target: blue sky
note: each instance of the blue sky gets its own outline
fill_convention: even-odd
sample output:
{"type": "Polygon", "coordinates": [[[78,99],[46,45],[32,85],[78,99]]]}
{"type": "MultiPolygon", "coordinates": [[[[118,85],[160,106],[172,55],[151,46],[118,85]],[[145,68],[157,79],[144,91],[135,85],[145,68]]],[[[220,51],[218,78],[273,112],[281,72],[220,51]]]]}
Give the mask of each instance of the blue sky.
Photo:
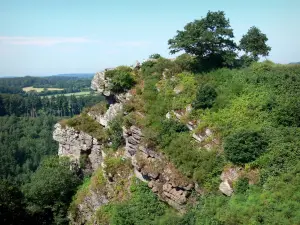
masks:
{"type": "Polygon", "coordinates": [[[214,11],[223,10],[229,19],[237,41],[245,34],[250,27],[254,25],[261,29],[270,38],[268,43],[272,49],[269,59],[278,63],[286,63],[300,60],[300,0],[275,0],[271,1],[263,0],[217,0],[213,1],[189,0],[184,1],[154,0],[149,1],[123,0],[113,0],[107,1],[93,0],[0,0],[0,76],[7,75],[49,75],[61,73],[76,73],[95,72],[107,67],[112,67],[122,64],[129,65],[134,64],[136,60],[142,60],[154,52],[169,58],[167,41],[175,35],[177,30],[181,30],[185,24],[206,15],[209,10],[214,11]]]}

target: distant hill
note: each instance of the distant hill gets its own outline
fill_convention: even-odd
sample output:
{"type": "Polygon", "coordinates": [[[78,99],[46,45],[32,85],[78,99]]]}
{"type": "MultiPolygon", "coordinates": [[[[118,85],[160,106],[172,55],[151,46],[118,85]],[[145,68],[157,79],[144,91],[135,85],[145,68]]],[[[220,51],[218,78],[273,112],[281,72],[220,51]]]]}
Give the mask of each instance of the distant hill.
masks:
{"type": "Polygon", "coordinates": [[[61,74],[49,75],[51,76],[47,75],[43,75],[39,76],[35,75],[17,76],[5,76],[7,75],[0,76],[0,80],[2,78],[14,78],[31,77],[43,77],[41,78],[50,77],[66,77],[81,78],[85,78],[90,79],[88,78],[93,78],[93,77],[95,73],[71,73],[69,74],[61,74]]]}
{"type": "Polygon", "coordinates": [[[288,63],[291,64],[300,64],[300,62],[290,62],[292,63],[288,63]]]}
{"type": "Polygon", "coordinates": [[[92,78],[94,75],[94,73],[71,73],[69,74],[60,74],[54,75],[52,76],[69,77],[84,78],[92,78]]]}

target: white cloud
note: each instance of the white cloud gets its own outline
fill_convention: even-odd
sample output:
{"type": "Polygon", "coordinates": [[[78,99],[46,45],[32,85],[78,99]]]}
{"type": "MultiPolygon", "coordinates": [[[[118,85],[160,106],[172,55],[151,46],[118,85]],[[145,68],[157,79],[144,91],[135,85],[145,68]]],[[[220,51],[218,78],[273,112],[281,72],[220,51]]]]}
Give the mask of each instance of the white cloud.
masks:
{"type": "Polygon", "coordinates": [[[63,43],[84,43],[93,42],[90,39],[82,37],[32,37],[12,36],[0,36],[0,42],[7,44],[16,45],[27,45],[46,46],[50,46],[63,43]]]}

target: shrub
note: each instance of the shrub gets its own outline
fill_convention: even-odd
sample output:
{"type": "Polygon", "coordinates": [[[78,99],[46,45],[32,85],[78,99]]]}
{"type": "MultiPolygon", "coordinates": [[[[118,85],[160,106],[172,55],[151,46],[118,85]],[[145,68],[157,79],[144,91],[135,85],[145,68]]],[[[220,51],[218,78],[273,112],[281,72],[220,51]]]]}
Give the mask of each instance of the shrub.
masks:
{"type": "Polygon", "coordinates": [[[63,124],[65,124],[77,130],[82,131],[89,134],[95,138],[99,141],[107,140],[106,139],[106,135],[102,126],[97,122],[85,113],[83,113],[70,119],[64,122],[63,124]]]}
{"type": "Polygon", "coordinates": [[[181,55],[176,58],[174,62],[176,63],[174,64],[177,64],[182,71],[193,71],[195,70],[196,62],[193,56],[190,55],[186,53],[185,53],[181,55]]]}
{"type": "Polygon", "coordinates": [[[104,101],[101,102],[91,107],[89,111],[92,113],[99,114],[104,114],[107,110],[108,106],[106,102],[104,101]]]}
{"type": "Polygon", "coordinates": [[[236,183],[235,188],[235,192],[241,194],[245,193],[249,187],[249,179],[247,178],[243,178],[239,179],[236,183]]]}
{"type": "Polygon", "coordinates": [[[121,71],[117,73],[116,74],[116,75],[112,77],[111,82],[113,86],[112,87],[112,91],[116,93],[119,93],[124,92],[134,86],[135,82],[131,74],[127,72],[121,71]]]}
{"type": "Polygon", "coordinates": [[[122,118],[118,116],[111,121],[110,120],[109,126],[109,130],[110,138],[112,142],[112,146],[111,147],[115,150],[117,150],[119,146],[120,146],[125,143],[123,136],[122,123],[123,122],[122,118]]]}
{"type": "Polygon", "coordinates": [[[111,79],[112,87],[112,89],[111,90],[116,93],[120,93],[124,92],[134,86],[135,82],[135,81],[132,75],[132,69],[129,67],[124,66],[120,66],[113,70],[110,70],[105,72],[105,76],[111,79]]]}
{"type": "Polygon", "coordinates": [[[216,100],[217,94],[216,90],[211,86],[209,84],[205,84],[200,86],[196,95],[196,98],[192,105],[196,109],[202,109],[211,108],[216,100]]]}
{"type": "Polygon", "coordinates": [[[266,150],[267,144],[262,135],[258,132],[256,131],[242,130],[228,136],[225,140],[224,149],[225,154],[228,160],[229,160],[234,163],[238,164],[242,164],[254,161],[258,156],[259,156],[266,150]]]}

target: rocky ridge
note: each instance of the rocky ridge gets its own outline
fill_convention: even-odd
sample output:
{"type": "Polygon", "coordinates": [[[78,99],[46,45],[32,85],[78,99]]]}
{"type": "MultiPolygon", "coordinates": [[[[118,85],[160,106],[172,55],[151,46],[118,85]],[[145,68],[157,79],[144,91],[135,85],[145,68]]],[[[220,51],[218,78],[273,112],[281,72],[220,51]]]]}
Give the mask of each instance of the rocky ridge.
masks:
{"type": "MultiPolygon", "coordinates": [[[[78,207],[78,211],[82,221],[90,221],[93,212],[102,205],[109,202],[114,191],[113,187],[117,180],[123,178],[127,179],[134,174],[139,179],[148,183],[148,187],[164,201],[176,209],[182,212],[186,210],[187,203],[194,202],[194,198],[191,193],[195,190],[199,193],[202,193],[197,184],[181,174],[165,157],[164,155],[155,151],[149,147],[143,141],[143,133],[141,129],[135,126],[123,127],[123,136],[125,140],[125,151],[123,157],[130,161],[132,168],[131,172],[125,175],[120,172],[116,179],[110,179],[108,174],[105,173],[105,165],[104,161],[105,155],[103,146],[110,143],[99,143],[97,139],[81,131],[77,131],[73,128],[69,127],[63,127],[56,123],[53,135],[54,140],[59,141],[59,155],[69,157],[76,165],[80,167],[80,159],[84,156],[88,158],[90,167],[92,171],[103,170],[103,175],[107,181],[104,190],[110,190],[110,193],[99,190],[91,190],[89,194],[78,207]]],[[[105,72],[97,72],[92,81],[92,88],[103,95],[114,99],[106,112],[102,113],[89,112],[88,115],[95,120],[105,128],[108,128],[110,121],[114,119],[117,115],[123,112],[123,104],[132,97],[130,93],[126,93],[115,95],[111,92],[111,85],[109,80],[105,76],[105,72]]],[[[209,139],[213,138],[213,131],[207,128],[201,133],[195,131],[200,121],[189,121],[185,124],[191,132],[195,140],[202,143],[209,139]]],[[[232,182],[238,178],[235,176],[227,176],[224,171],[221,177],[222,181],[219,190],[229,196],[233,193],[232,182]]],[[[169,119],[174,118],[178,121],[192,110],[191,106],[188,106],[183,110],[169,112],[166,116],[169,119]]],[[[209,150],[214,146],[205,144],[203,147],[209,150]]],[[[217,145],[217,140],[213,139],[217,145]]],[[[75,222],[72,224],[79,224],[75,222]]]]}

